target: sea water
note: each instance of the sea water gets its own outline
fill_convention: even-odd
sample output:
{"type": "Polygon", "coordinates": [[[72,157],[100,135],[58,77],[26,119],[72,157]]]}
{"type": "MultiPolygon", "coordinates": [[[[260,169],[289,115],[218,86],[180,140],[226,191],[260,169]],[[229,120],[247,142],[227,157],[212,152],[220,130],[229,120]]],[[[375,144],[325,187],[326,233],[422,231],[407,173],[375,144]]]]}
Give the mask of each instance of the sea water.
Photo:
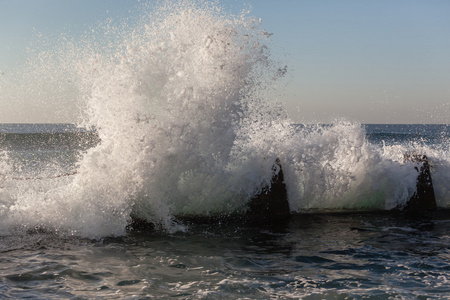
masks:
{"type": "Polygon", "coordinates": [[[31,56],[24,76],[30,76],[34,81],[61,80],[71,83],[70,90],[80,109],[80,121],[76,124],[4,124],[0,126],[0,207],[1,291],[6,297],[57,298],[146,298],[159,297],[198,298],[362,298],[366,296],[385,298],[444,297],[449,291],[448,219],[444,213],[427,220],[415,220],[392,215],[389,210],[406,204],[416,190],[417,164],[404,161],[404,154],[411,151],[426,154],[429,159],[438,208],[445,209],[450,205],[449,127],[445,125],[365,125],[339,120],[331,124],[296,124],[289,119],[281,101],[273,98],[274,90],[288,69],[271,56],[270,34],[263,30],[260,20],[245,13],[234,15],[224,12],[217,4],[201,1],[169,1],[150,8],[143,5],[141,14],[132,21],[119,25],[109,22],[79,40],[62,39],[51,49],[31,56]],[[278,158],[282,165],[292,218],[280,226],[255,226],[233,223],[198,224],[182,222],[177,216],[206,216],[244,213],[249,199],[270,187],[275,172],[273,165],[278,158]],[[155,225],[152,231],[137,232],[126,230],[133,217],[155,225]]]}
{"type": "MultiPolygon", "coordinates": [[[[57,227],[49,227],[42,221],[31,224],[16,218],[3,225],[0,241],[1,277],[0,292],[6,298],[74,298],[79,299],[102,298],[133,298],[140,299],[167,297],[186,299],[225,299],[234,298],[269,299],[273,298],[336,299],[369,297],[382,299],[441,298],[450,295],[449,217],[445,212],[430,219],[416,219],[381,211],[335,209],[328,208],[304,210],[283,224],[254,226],[237,222],[209,224],[179,223],[180,230],[172,232],[162,229],[140,232],[129,231],[119,235],[108,234],[88,236],[85,232],[67,231],[67,223],[57,227]]],[[[0,128],[0,136],[11,168],[2,180],[2,192],[38,198],[41,191],[49,185],[56,189],[68,184],[76,171],[78,161],[83,154],[100,143],[97,133],[66,124],[2,124],[0,128]]],[[[444,147],[450,131],[446,125],[362,125],[356,128],[364,132],[366,142],[383,152],[390,147],[424,147],[431,152],[444,147]]],[[[4,206],[8,199],[2,198],[5,219],[16,210],[29,204],[17,201],[9,207],[4,206]]],[[[442,161],[430,158],[433,180],[438,181],[437,172],[442,161]]],[[[330,130],[334,125],[322,125],[322,130],[330,130]]],[[[303,125],[294,125],[299,130],[305,130],[303,125]]],[[[80,214],[78,222],[86,222],[80,214]]],[[[53,219],[49,214],[42,217],[53,219]]],[[[35,209],[41,209],[37,203],[35,209]]]]}

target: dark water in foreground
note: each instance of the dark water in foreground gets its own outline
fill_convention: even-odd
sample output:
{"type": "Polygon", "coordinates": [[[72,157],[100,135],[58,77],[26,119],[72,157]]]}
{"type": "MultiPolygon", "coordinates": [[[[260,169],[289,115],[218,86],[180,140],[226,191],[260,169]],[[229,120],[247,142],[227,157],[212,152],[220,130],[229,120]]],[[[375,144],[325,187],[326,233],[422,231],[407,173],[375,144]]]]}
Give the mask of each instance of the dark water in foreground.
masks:
{"type": "Polygon", "coordinates": [[[227,226],[192,226],[188,233],[171,235],[130,233],[127,237],[97,241],[72,238],[62,239],[51,234],[38,233],[22,236],[4,236],[1,240],[1,292],[3,296],[14,298],[74,298],[81,299],[104,298],[128,298],[143,299],[157,297],[220,299],[236,298],[263,299],[279,298],[338,299],[371,297],[381,299],[441,298],[450,295],[450,249],[450,223],[448,219],[427,221],[400,219],[394,216],[377,214],[297,215],[285,226],[274,228],[227,226]]]}

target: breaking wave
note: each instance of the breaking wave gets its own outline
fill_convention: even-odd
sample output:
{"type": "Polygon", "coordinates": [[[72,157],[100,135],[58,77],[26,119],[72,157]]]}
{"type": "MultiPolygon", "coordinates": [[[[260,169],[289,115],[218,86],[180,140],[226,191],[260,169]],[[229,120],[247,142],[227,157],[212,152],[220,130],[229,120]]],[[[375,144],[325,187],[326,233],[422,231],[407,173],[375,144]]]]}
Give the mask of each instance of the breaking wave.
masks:
{"type": "MultiPolygon", "coordinates": [[[[406,146],[376,146],[367,141],[364,128],[358,123],[340,122],[326,126],[318,125],[294,126],[280,102],[268,97],[287,69],[271,56],[270,35],[263,29],[260,21],[247,13],[236,15],[225,12],[216,4],[205,1],[168,1],[151,8],[143,5],[139,14],[130,22],[117,25],[109,21],[81,39],[62,42],[60,50],[38,55],[48,57],[35,67],[36,72],[49,72],[51,64],[58,63],[73,83],[82,117],[79,126],[96,131],[100,141],[94,147],[81,151],[74,165],[76,175],[38,180],[13,180],[10,170],[8,154],[3,153],[2,166],[3,174],[0,192],[0,224],[4,231],[13,228],[32,229],[37,226],[63,233],[91,237],[118,236],[126,233],[126,226],[131,217],[142,218],[168,231],[183,230],[184,226],[174,221],[174,215],[206,215],[244,211],[249,199],[271,184],[273,163],[279,157],[284,172],[291,211],[343,209],[389,209],[406,202],[414,193],[417,174],[412,163],[402,163],[406,146]]],[[[425,149],[435,163],[434,178],[439,206],[448,206],[449,192],[446,183],[449,178],[448,151],[425,149]]],[[[66,172],[52,168],[53,173],[66,172]]]]}

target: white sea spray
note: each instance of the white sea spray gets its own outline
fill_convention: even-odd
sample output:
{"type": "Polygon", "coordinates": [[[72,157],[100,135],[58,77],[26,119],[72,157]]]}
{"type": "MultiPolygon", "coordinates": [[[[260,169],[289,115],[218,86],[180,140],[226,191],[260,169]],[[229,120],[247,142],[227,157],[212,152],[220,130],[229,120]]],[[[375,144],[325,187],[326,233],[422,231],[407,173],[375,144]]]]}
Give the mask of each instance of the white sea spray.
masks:
{"type": "MultiPolygon", "coordinates": [[[[338,121],[329,125],[293,126],[280,102],[268,96],[286,69],[271,57],[270,39],[259,20],[246,13],[234,15],[225,12],[218,4],[205,1],[164,1],[157,7],[141,6],[141,13],[119,26],[109,21],[94,30],[94,36],[88,34],[79,40],[61,40],[57,50],[40,53],[32,73],[43,73],[41,80],[51,73],[55,65],[61,66],[56,72],[67,72],[81,112],[80,126],[96,130],[100,139],[99,143],[81,154],[75,175],[39,180],[13,180],[6,166],[2,174],[0,208],[2,228],[43,228],[63,233],[90,237],[119,236],[126,233],[126,226],[132,217],[147,220],[168,231],[183,230],[183,226],[173,220],[175,215],[198,215],[225,214],[244,210],[249,199],[271,185],[274,161],[279,158],[284,173],[291,211],[343,209],[390,209],[405,203],[414,194],[417,175],[413,163],[403,163],[403,155],[409,149],[401,146],[378,148],[368,142],[363,127],[357,123],[338,121]]],[[[446,206],[449,192],[444,183],[449,173],[448,158],[439,153],[430,153],[436,175],[434,179],[439,205],[446,206]]],[[[8,157],[0,162],[7,165],[8,157]]]]}

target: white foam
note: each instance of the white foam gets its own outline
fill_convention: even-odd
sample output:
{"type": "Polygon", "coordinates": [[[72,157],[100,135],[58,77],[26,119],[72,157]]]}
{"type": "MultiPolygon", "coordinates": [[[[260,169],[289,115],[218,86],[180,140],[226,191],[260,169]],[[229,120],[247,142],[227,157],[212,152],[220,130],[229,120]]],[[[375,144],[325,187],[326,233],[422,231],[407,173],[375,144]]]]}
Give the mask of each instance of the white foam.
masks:
{"type": "MultiPolygon", "coordinates": [[[[151,11],[145,8],[132,24],[115,27],[109,23],[94,32],[104,31],[104,40],[85,37],[81,43],[70,42],[60,47],[65,51],[55,51],[56,59],[46,60],[47,65],[58,61],[73,76],[83,118],[81,125],[97,129],[101,142],[86,152],[78,163],[76,175],[52,180],[20,182],[4,181],[0,208],[2,228],[40,226],[69,234],[96,237],[125,234],[126,225],[132,216],[145,219],[170,231],[184,228],[173,221],[173,215],[226,213],[244,209],[247,201],[269,184],[273,175],[272,167],[276,158],[280,159],[284,171],[291,210],[320,209],[389,209],[408,200],[414,194],[416,175],[413,164],[403,164],[401,148],[378,149],[367,142],[363,128],[357,123],[341,122],[328,126],[293,127],[282,106],[267,95],[280,74],[279,67],[270,57],[268,36],[259,21],[245,14],[235,16],[223,12],[217,5],[201,1],[167,2],[151,11]]],[[[448,177],[448,157],[439,171],[448,177]]],[[[439,190],[444,184],[437,179],[439,196],[447,193],[439,190]]],[[[440,200],[440,205],[446,205],[448,200],[440,200]]],[[[51,68],[41,68],[47,73],[51,68]]]]}

